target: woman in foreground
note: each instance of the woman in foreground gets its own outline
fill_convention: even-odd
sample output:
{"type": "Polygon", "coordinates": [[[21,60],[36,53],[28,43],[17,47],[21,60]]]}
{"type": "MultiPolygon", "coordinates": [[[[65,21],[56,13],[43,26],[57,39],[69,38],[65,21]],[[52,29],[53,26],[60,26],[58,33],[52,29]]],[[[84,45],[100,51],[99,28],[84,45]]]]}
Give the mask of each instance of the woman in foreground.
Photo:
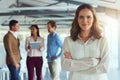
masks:
{"type": "Polygon", "coordinates": [[[67,71],[70,71],[69,75],[69,79],[67,80],[108,80],[107,75],[109,59],[108,46],[106,38],[102,35],[102,31],[100,29],[100,25],[99,27],[98,22],[94,8],[91,5],[87,4],[83,4],[79,6],[76,11],[75,18],[74,18],[70,32],[70,36],[65,38],[63,47],[62,58],[62,68],[67,71]]]}

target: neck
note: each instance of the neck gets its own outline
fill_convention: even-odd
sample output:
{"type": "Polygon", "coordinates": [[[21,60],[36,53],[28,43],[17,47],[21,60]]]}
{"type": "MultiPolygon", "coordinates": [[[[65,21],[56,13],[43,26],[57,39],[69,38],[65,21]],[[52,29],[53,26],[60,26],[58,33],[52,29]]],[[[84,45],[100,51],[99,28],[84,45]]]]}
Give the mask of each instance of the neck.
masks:
{"type": "Polygon", "coordinates": [[[80,36],[84,38],[91,36],[90,35],[90,31],[81,31],[80,36]]]}
{"type": "Polygon", "coordinates": [[[89,38],[90,36],[90,31],[81,31],[80,36],[85,43],[89,38]]]}
{"type": "Polygon", "coordinates": [[[15,32],[17,31],[11,30],[9,31],[15,32]]]}
{"type": "Polygon", "coordinates": [[[37,34],[33,34],[33,37],[37,37],[37,34]]]}
{"type": "Polygon", "coordinates": [[[34,42],[35,41],[37,41],[37,35],[33,35],[34,42]]]}
{"type": "Polygon", "coordinates": [[[53,35],[54,33],[55,32],[51,32],[50,35],[53,35]]]}

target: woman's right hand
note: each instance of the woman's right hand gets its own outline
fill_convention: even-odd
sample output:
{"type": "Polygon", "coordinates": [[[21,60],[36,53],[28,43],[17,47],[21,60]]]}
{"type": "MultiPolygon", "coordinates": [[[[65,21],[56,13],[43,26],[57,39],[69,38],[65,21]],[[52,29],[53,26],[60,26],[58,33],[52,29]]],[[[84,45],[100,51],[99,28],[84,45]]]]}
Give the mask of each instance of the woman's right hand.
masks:
{"type": "Polygon", "coordinates": [[[28,49],[31,49],[31,46],[29,44],[28,49]]]}
{"type": "Polygon", "coordinates": [[[98,64],[101,60],[101,58],[96,58],[98,62],[98,64]]]}
{"type": "Polygon", "coordinates": [[[64,54],[65,58],[70,59],[72,59],[72,57],[70,53],[69,52],[65,52],[64,54]]]}

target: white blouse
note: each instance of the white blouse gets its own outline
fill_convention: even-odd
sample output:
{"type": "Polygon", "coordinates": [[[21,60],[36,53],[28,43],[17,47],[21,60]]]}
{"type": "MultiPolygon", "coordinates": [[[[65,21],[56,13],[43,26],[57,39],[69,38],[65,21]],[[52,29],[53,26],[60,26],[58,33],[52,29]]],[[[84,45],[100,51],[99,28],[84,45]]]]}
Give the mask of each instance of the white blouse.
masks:
{"type": "Polygon", "coordinates": [[[29,37],[27,37],[25,43],[25,48],[27,52],[27,55],[30,57],[38,57],[42,56],[42,53],[44,49],[44,39],[42,37],[38,37],[37,40],[38,41],[34,41],[33,37],[31,36],[29,37]],[[28,47],[30,44],[30,42],[40,42],[40,46],[42,46],[42,48],[34,49],[28,49],[28,47]]]}
{"type": "Polygon", "coordinates": [[[103,37],[99,39],[95,39],[92,37],[90,38],[84,43],[80,37],[79,38],[78,40],[74,41],[69,37],[67,37],[66,39],[65,37],[63,48],[62,56],[62,60],[61,65],[62,63],[62,68],[68,71],[70,71],[69,75],[69,79],[67,80],[108,80],[107,77],[107,73],[109,60],[109,56],[108,45],[105,37],[103,37]],[[70,53],[72,57],[72,59],[67,59],[65,58],[63,53],[65,53],[66,52],[70,52],[70,53]],[[95,58],[101,58],[100,62],[97,62],[99,61],[95,58]]]}

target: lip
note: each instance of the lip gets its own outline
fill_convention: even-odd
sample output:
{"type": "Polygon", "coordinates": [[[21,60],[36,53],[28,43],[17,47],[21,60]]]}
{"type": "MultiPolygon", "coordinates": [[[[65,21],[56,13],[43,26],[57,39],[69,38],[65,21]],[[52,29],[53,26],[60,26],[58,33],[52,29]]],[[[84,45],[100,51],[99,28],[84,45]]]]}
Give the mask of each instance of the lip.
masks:
{"type": "Polygon", "coordinates": [[[87,24],[82,24],[82,26],[87,26],[87,24]]]}

